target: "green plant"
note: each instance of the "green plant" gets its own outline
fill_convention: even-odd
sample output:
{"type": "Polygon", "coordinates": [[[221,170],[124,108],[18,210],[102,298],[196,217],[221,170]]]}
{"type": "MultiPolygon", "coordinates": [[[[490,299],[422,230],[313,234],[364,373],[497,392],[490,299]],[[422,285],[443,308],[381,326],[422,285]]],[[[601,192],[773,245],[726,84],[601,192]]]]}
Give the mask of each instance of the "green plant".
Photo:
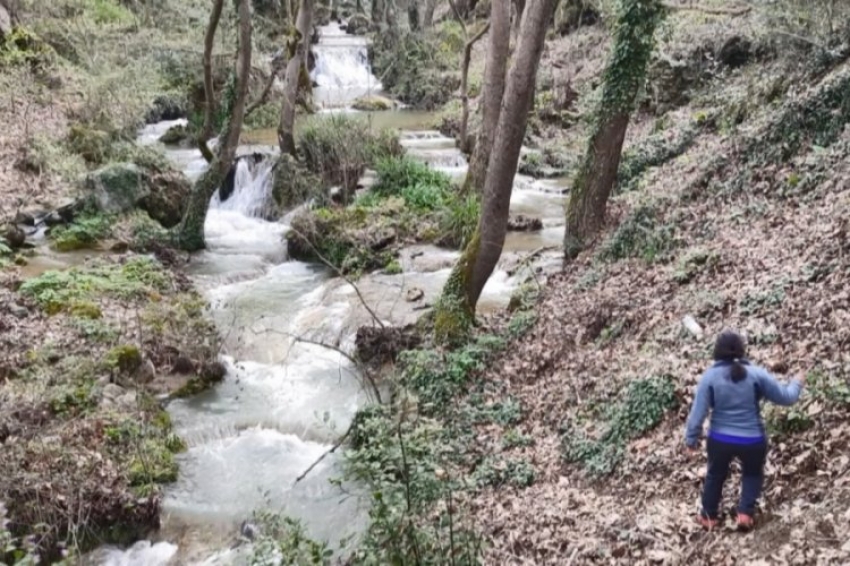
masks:
{"type": "Polygon", "coordinates": [[[639,257],[648,263],[665,258],[675,248],[677,244],[674,234],[674,227],[670,224],[660,224],[658,218],[658,212],[653,206],[644,205],[639,207],[627,218],[620,225],[615,232],[604,245],[600,254],[600,258],[606,260],[619,260],[632,257],[639,257]]]}
{"type": "Polygon", "coordinates": [[[608,409],[606,416],[606,425],[600,436],[595,439],[588,436],[571,422],[565,423],[562,427],[562,449],[565,460],[569,462],[580,462],[591,475],[604,475],[612,473],[622,460],[627,442],[644,434],[659,424],[667,411],[674,407],[676,402],[673,383],[669,377],[636,380],[630,383],[622,400],[608,409]]]}
{"type": "Polygon", "coordinates": [[[474,472],[474,481],[480,487],[490,486],[495,487],[506,485],[521,488],[529,487],[533,484],[535,477],[535,471],[531,463],[524,459],[513,460],[490,457],[484,460],[474,472]]]}
{"type": "Polygon", "coordinates": [[[774,310],[783,304],[785,297],[785,290],[788,283],[784,278],[773,283],[770,288],[758,291],[750,292],[744,295],[739,303],[739,309],[743,315],[750,316],[768,310],[774,310]]]}
{"type": "Polygon", "coordinates": [[[468,195],[464,196],[458,193],[453,193],[454,196],[440,212],[439,220],[440,240],[443,244],[458,249],[464,249],[472,238],[477,228],[480,215],[480,201],[477,195],[468,195]]]}
{"type": "Polygon", "coordinates": [[[76,268],[64,271],[48,271],[37,277],[28,280],[20,287],[20,292],[34,299],[47,313],[52,314],[71,307],[74,302],[90,300],[101,295],[105,295],[120,299],[147,296],[156,291],[165,289],[169,281],[156,262],[144,257],[134,257],[121,264],[100,264],[87,269],[76,268]]]}
{"type": "Polygon", "coordinates": [[[317,542],[307,536],[301,523],[295,519],[266,511],[255,511],[250,522],[258,527],[258,534],[253,541],[249,562],[253,566],[268,564],[277,564],[310,565],[323,566],[330,563],[333,552],[326,544],[317,542]]]}
{"type": "Polygon", "coordinates": [[[112,218],[98,214],[89,214],[75,218],[71,224],[63,226],[57,226],[50,231],[50,237],[55,248],[60,251],[69,251],[93,247],[98,242],[110,236],[112,231],[112,218]]]}

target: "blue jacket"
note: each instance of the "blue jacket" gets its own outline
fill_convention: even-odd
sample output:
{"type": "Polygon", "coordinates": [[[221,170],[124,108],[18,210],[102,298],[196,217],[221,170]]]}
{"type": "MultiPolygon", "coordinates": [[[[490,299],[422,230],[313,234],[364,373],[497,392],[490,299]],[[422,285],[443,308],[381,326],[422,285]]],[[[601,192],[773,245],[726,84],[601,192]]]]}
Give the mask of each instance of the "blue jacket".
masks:
{"type": "Polygon", "coordinates": [[[717,362],[704,373],[697,386],[694,401],[687,421],[685,439],[686,444],[692,448],[698,441],[705,418],[711,409],[710,433],[719,437],[728,437],[744,439],[761,439],[765,437],[764,425],[760,413],[760,400],[765,399],[779,405],[793,405],[799,399],[802,389],[802,382],[793,378],[787,385],[779,383],[768,371],[761,367],[750,365],[744,360],[748,376],[736,383],[732,381],[730,374],[732,364],[728,362],[717,362]]]}

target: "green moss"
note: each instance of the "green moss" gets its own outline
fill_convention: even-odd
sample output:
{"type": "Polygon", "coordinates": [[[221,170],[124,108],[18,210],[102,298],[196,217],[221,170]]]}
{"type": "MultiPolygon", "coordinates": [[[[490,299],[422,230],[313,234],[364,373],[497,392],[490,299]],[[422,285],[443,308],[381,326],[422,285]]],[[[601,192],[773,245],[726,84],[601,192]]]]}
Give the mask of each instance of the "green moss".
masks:
{"type": "Polygon", "coordinates": [[[81,300],[71,302],[68,310],[71,315],[79,318],[88,319],[100,319],[102,316],[102,312],[99,306],[91,301],[81,300]]]}
{"type": "Polygon", "coordinates": [[[392,109],[393,103],[391,99],[377,95],[367,95],[369,96],[360,97],[352,103],[352,107],[358,110],[367,112],[384,111],[392,109]]]}
{"type": "Polygon", "coordinates": [[[397,260],[393,260],[384,268],[384,272],[388,275],[394,275],[399,274],[403,272],[403,270],[401,266],[397,260]]]}
{"type": "Polygon", "coordinates": [[[137,346],[127,344],[114,347],[107,354],[105,360],[106,365],[111,368],[117,369],[123,372],[131,372],[138,368],[142,362],[142,356],[137,346]]]}

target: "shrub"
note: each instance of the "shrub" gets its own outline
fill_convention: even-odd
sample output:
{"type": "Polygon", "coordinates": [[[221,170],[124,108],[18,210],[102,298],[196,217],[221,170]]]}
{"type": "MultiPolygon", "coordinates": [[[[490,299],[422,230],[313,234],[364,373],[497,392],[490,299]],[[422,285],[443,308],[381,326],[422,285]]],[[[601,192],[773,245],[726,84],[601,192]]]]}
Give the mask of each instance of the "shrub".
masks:
{"type": "Polygon", "coordinates": [[[386,156],[401,154],[402,150],[395,134],[391,132],[376,133],[370,130],[368,123],[364,120],[343,115],[332,115],[311,120],[303,129],[298,139],[298,151],[308,169],[321,177],[327,186],[341,186],[348,197],[353,193],[359,180],[366,168],[386,156]]]}
{"type": "Polygon", "coordinates": [[[53,227],[50,232],[50,237],[55,248],[60,251],[68,251],[89,248],[111,235],[112,221],[109,217],[96,214],[91,214],[77,217],[70,225],[53,227]]]}

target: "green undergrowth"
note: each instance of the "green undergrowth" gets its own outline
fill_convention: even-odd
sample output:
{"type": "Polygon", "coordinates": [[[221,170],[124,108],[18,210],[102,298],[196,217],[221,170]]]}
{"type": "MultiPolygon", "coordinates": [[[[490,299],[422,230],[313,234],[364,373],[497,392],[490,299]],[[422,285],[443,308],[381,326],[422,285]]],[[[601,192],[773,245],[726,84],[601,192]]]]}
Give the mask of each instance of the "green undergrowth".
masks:
{"type": "Polygon", "coordinates": [[[460,85],[459,62],[464,46],[463,31],[454,20],[447,20],[424,32],[413,32],[402,30],[380,33],[374,39],[370,53],[370,60],[376,75],[381,77],[382,83],[387,90],[402,101],[416,107],[430,110],[438,108],[450,100],[453,93],[460,85]]]}
{"type": "Polygon", "coordinates": [[[102,296],[106,296],[117,299],[138,299],[167,290],[171,283],[158,263],[146,257],[131,257],[123,263],[115,264],[100,263],[84,268],[74,268],[63,271],[48,271],[23,283],[20,289],[21,293],[34,299],[42,309],[50,315],[73,307],[81,301],[90,301],[102,296]]]}
{"type": "Polygon", "coordinates": [[[293,219],[292,229],[287,236],[292,256],[299,259],[324,261],[346,273],[358,275],[365,272],[397,265],[396,257],[398,249],[403,245],[416,242],[430,242],[449,247],[458,248],[464,245],[471,235],[477,222],[479,207],[477,198],[461,196],[446,175],[429,169],[426,165],[405,157],[386,157],[377,162],[378,183],[346,207],[325,207],[301,213],[293,219]]]}
{"type": "Polygon", "coordinates": [[[88,213],[75,218],[71,224],[57,226],[50,231],[49,237],[54,247],[59,251],[70,251],[95,247],[98,242],[112,235],[112,227],[114,219],[108,216],[95,213],[88,213]]]}
{"type": "Polygon", "coordinates": [[[600,414],[576,415],[568,418],[561,426],[563,456],[566,462],[580,464],[592,475],[606,475],[614,472],[623,460],[628,442],[645,434],[658,425],[676,404],[673,380],[669,376],[640,379],[631,382],[620,400],[615,403],[603,403],[600,414]],[[602,431],[596,435],[588,433],[586,429],[602,431]]]}
{"type": "Polygon", "coordinates": [[[639,258],[648,263],[668,260],[679,244],[676,237],[675,227],[673,223],[664,221],[660,218],[661,213],[658,207],[652,204],[642,204],[623,220],[612,235],[604,242],[599,252],[600,259],[607,261],[616,261],[629,258],[639,258]]]}
{"type": "MultiPolygon", "coordinates": [[[[533,441],[515,430],[523,417],[523,408],[517,400],[508,397],[496,386],[478,379],[477,375],[518,335],[518,328],[509,325],[492,334],[480,334],[455,350],[419,349],[402,352],[393,384],[393,400],[390,404],[370,406],[358,411],[350,433],[351,448],[346,457],[346,475],[367,485],[372,495],[369,528],[352,559],[355,564],[480,564],[482,540],[468,520],[459,502],[467,492],[506,484],[521,489],[534,483],[534,466],[526,459],[500,452],[488,453],[476,442],[475,425],[496,425],[510,432],[516,447],[533,441]]],[[[522,287],[513,319],[533,308],[537,294],[536,288],[522,287]]]]}
{"type": "Polygon", "coordinates": [[[691,148],[701,133],[715,124],[716,116],[710,112],[698,112],[692,120],[672,131],[665,129],[654,132],[639,142],[624,151],[618,171],[617,190],[623,192],[631,191],[637,189],[642,175],[651,168],[660,166],[682,155],[691,148]]]}

